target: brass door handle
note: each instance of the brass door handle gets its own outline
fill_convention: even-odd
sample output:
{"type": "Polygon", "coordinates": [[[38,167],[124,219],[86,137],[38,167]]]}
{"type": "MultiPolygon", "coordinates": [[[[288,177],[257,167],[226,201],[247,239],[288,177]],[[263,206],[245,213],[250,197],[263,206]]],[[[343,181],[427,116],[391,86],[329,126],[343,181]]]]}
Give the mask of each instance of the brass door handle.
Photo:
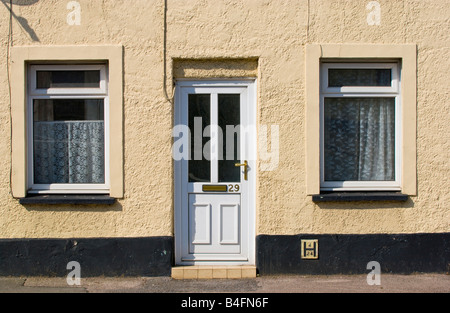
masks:
{"type": "Polygon", "coordinates": [[[236,163],[235,166],[238,167],[242,167],[243,165],[244,169],[244,180],[248,180],[248,163],[246,159],[244,162],[245,163],[236,163]]]}

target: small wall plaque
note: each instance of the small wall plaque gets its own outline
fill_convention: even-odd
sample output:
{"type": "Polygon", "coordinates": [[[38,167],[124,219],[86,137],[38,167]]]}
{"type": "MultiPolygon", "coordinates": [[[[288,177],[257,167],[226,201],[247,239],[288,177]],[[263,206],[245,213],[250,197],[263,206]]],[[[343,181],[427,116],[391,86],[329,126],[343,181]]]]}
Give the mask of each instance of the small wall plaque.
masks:
{"type": "Polygon", "coordinates": [[[318,259],[318,242],[317,238],[312,240],[301,240],[301,258],[304,259],[318,259]]]}

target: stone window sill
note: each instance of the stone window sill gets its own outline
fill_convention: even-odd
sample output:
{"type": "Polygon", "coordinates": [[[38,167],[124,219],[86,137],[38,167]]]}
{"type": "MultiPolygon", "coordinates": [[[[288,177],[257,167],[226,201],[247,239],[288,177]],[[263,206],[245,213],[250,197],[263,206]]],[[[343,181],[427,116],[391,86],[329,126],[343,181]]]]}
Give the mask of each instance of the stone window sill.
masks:
{"type": "Polygon", "coordinates": [[[339,202],[372,201],[393,201],[404,202],[408,200],[409,196],[398,192],[329,192],[325,193],[313,195],[312,198],[313,202],[339,202]]]}
{"type": "Polygon", "coordinates": [[[27,197],[18,199],[20,204],[51,204],[60,205],[64,204],[73,205],[112,205],[116,202],[116,198],[112,198],[108,195],[99,195],[95,194],[89,195],[69,195],[28,195],[27,197]]]}

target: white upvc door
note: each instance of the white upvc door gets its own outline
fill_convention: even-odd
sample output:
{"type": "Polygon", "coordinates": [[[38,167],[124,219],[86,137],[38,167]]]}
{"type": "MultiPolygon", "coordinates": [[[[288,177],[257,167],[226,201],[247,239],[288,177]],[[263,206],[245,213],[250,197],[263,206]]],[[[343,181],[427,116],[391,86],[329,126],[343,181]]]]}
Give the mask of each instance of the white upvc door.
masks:
{"type": "Polygon", "coordinates": [[[256,133],[255,121],[256,112],[255,80],[243,81],[178,81],[175,108],[174,149],[175,175],[175,255],[177,264],[254,264],[255,216],[256,133]]]}

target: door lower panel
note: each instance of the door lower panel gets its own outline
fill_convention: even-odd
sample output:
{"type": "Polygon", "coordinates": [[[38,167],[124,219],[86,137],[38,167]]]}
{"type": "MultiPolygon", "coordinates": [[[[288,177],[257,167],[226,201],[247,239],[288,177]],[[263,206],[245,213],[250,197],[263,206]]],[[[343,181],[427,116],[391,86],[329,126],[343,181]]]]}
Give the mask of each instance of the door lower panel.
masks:
{"type": "Polygon", "coordinates": [[[224,196],[223,194],[189,194],[189,204],[188,211],[189,221],[188,225],[189,229],[189,254],[216,254],[218,257],[222,254],[240,254],[242,241],[240,228],[241,222],[241,213],[240,206],[241,199],[240,194],[228,194],[224,196]]]}

